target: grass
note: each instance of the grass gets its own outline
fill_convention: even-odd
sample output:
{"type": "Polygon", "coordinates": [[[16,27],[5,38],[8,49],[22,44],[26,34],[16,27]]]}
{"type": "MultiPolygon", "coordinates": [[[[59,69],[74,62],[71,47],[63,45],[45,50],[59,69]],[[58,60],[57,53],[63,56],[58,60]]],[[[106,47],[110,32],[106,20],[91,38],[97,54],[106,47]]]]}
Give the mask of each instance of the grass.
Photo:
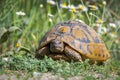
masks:
{"type": "Polygon", "coordinates": [[[119,68],[120,63],[119,62],[114,60],[114,62],[110,61],[109,65],[107,64],[106,64],[103,66],[99,66],[95,64],[93,65],[89,65],[88,61],[87,59],[84,63],[76,62],[67,62],[63,60],[57,61],[52,60],[51,58],[47,58],[47,56],[42,60],[38,60],[34,58],[29,57],[25,55],[12,55],[10,56],[9,57],[9,61],[5,61],[2,59],[1,58],[0,62],[1,74],[5,68],[6,69],[10,71],[8,72],[16,71],[28,73],[32,76],[33,72],[39,72],[43,73],[52,72],[50,73],[54,74],[64,77],[64,78],[72,76],[85,76],[85,80],[89,78],[90,76],[90,78],[94,78],[95,80],[95,76],[93,75],[100,75],[100,79],[105,79],[111,77],[109,78],[115,79],[116,77],[113,77],[114,74],[116,76],[117,74],[117,78],[119,78],[120,72],[119,68]],[[113,74],[112,76],[112,72],[113,74]]]}
{"type": "MultiPolygon", "coordinates": [[[[83,79],[87,80],[92,79],[90,80],[95,80],[97,75],[98,77],[99,75],[99,79],[107,79],[111,78],[116,80],[120,80],[120,58],[120,39],[119,37],[120,33],[119,18],[119,14],[118,16],[119,10],[118,6],[116,7],[117,4],[119,0],[114,1],[114,0],[112,5],[114,9],[110,7],[111,3],[112,0],[107,4],[106,5],[102,3],[104,1],[96,1],[94,6],[99,8],[95,10],[91,10],[92,8],[85,2],[81,0],[78,0],[75,2],[71,0],[66,0],[60,3],[66,3],[66,5],[74,4],[76,6],[80,4],[82,5],[82,9],[81,7],[80,10],[72,8],[69,10],[70,9],[62,7],[60,10],[59,5],[55,5],[47,3],[46,0],[45,1],[39,0],[35,1],[17,0],[19,1],[11,0],[1,0],[0,3],[2,2],[1,6],[0,4],[0,10],[3,12],[0,12],[0,27],[3,27],[7,29],[5,30],[9,30],[9,28],[14,26],[15,27],[19,28],[20,30],[13,31],[6,42],[0,44],[2,47],[0,58],[0,74],[10,74],[9,71],[13,73],[16,71],[24,73],[29,73],[28,77],[32,76],[33,72],[38,72],[45,73],[50,72],[53,74],[55,74],[63,77],[66,78],[73,76],[82,76],[86,77],[83,79]],[[58,23],[61,22],[68,20],[75,20],[73,19],[78,19],[83,21],[90,26],[95,29],[105,43],[109,51],[112,56],[109,64],[105,64],[104,66],[90,65],[89,66],[88,61],[87,59],[84,63],[76,62],[67,62],[63,60],[57,61],[52,60],[52,59],[46,57],[42,60],[38,60],[34,58],[35,51],[38,46],[38,42],[47,31],[58,23]],[[18,15],[15,13],[20,11],[23,11],[21,12],[26,14],[24,15],[18,15]],[[87,11],[83,11],[84,7],[85,5],[88,9],[87,11]],[[111,26],[108,24],[112,23],[116,25],[117,26],[111,26]],[[50,15],[47,14],[49,13],[50,15]]],[[[3,38],[0,35],[0,42],[3,38]]]]}
{"type": "Polygon", "coordinates": [[[120,70],[119,71],[120,67],[120,62],[117,61],[113,59],[112,61],[112,58],[109,64],[107,64],[107,63],[102,66],[99,66],[95,64],[93,65],[89,65],[88,61],[87,59],[84,63],[76,62],[67,62],[63,60],[57,61],[55,61],[50,58],[49,58],[46,56],[43,60],[39,60],[35,58],[31,57],[31,55],[25,54],[11,54],[13,55],[9,54],[11,55],[6,55],[7,58],[8,56],[8,61],[7,61],[3,59],[4,58],[0,59],[0,65],[1,71],[0,69],[0,74],[8,74],[12,73],[16,75],[16,74],[20,76],[22,75],[19,73],[27,73],[26,76],[27,78],[27,76],[32,77],[34,72],[46,73],[51,72],[53,74],[61,76],[65,78],[67,78],[73,76],[81,76],[86,77],[83,79],[88,80],[90,77],[90,79],[94,79],[95,80],[97,75],[98,75],[99,80],[100,79],[117,79],[119,80],[120,70]],[[18,73],[15,72],[18,71],[18,73]]]}

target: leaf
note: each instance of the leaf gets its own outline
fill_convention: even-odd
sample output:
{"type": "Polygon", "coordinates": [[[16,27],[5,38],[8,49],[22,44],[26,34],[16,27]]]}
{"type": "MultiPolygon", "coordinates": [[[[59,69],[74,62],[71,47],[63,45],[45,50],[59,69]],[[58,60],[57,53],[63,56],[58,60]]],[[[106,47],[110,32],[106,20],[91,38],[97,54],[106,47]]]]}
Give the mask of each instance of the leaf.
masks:
{"type": "Polygon", "coordinates": [[[5,43],[3,42],[7,41],[8,37],[10,33],[8,32],[6,28],[2,27],[1,29],[0,27],[0,44],[5,43]]]}
{"type": "Polygon", "coordinates": [[[21,32],[21,29],[17,27],[13,26],[13,27],[8,28],[10,29],[3,28],[5,27],[0,28],[0,44],[1,44],[7,41],[7,40],[10,35],[10,33],[15,31],[16,30],[20,30],[21,32]]]}
{"type": "Polygon", "coordinates": [[[20,46],[18,51],[24,51],[29,53],[33,53],[34,54],[34,52],[32,52],[29,48],[22,46],[20,46]]]}
{"type": "Polygon", "coordinates": [[[6,28],[2,27],[1,29],[0,27],[0,39],[2,35],[7,31],[6,28]]]}
{"type": "Polygon", "coordinates": [[[21,29],[15,26],[10,27],[8,30],[10,32],[12,32],[17,30],[22,31],[21,29]]]}

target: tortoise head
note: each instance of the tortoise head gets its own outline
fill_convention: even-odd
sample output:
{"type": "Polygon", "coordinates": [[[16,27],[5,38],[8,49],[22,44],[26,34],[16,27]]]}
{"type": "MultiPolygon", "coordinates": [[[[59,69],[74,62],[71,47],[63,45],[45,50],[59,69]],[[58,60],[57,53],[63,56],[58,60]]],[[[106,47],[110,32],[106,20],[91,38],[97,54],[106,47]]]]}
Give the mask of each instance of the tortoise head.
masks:
{"type": "Polygon", "coordinates": [[[63,52],[64,48],[64,44],[61,40],[55,39],[56,40],[52,40],[50,44],[50,51],[54,53],[59,53],[63,52]]]}

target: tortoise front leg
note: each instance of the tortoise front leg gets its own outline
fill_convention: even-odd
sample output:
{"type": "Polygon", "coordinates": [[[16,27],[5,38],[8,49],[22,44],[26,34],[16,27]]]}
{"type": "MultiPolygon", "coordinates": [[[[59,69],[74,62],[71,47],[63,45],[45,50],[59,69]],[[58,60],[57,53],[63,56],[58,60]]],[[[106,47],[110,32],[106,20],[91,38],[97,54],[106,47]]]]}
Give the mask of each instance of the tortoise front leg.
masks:
{"type": "Polygon", "coordinates": [[[74,61],[78,61],[82,62],[82,59],[79,53],[68,46],[65,46],[65,50],[64,51],[65,53],[70,59],[74,61]]]}
{"type": "Polygon", "coordinates": [[[39,59],[44,58],[44,56],[50,54],[50,52],[49,47],[43,47],[43,48],[36,50],[35,58],[36,57],[37,58],[41,58],[39,59]]]}

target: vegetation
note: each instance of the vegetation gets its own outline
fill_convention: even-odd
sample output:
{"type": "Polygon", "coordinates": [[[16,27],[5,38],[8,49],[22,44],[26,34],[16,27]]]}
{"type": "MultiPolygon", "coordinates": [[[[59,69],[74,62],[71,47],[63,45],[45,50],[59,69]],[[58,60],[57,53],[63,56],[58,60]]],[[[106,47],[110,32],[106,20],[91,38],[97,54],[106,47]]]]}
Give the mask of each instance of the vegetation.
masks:
{"type": "Polygon", "coordinates": [[[92,1],[86,0],[60,0],[29,0],[31,1],[23,0],[0,0],[0,32],[0,74],[3,74],[11,72],[11,73],[17,71],[23,73],[29,72],[29,75],[32,76],[34,72],[46,73],[48,72],[67,78],[71,76],[83,76],[85,80],[108,79],[119,80],[120,78],[120,25],[120,17],[119,4],[119,0],[110,0],[108,3],[108,0],[90,0],[92,1]],[[105,65],[101,66],[95,65],[97,64],[91,65],[89,65],[87,59],[84,63],[76,62],[67,62],[63,60],[57,61],[52,60],[51,58],[47,58],[47,56],[42,60],[38,60],[34,58],[35,52],[35,51],[38,46],[39,41],[46,32],[52,27],[58,23],[61,22],[68,20],[74,20],[76,19],[82,21],[89,25],[91,27],[95,29],[105,43],[111,55],[111,57],[109,63],[105,63],[105,65]]]}

